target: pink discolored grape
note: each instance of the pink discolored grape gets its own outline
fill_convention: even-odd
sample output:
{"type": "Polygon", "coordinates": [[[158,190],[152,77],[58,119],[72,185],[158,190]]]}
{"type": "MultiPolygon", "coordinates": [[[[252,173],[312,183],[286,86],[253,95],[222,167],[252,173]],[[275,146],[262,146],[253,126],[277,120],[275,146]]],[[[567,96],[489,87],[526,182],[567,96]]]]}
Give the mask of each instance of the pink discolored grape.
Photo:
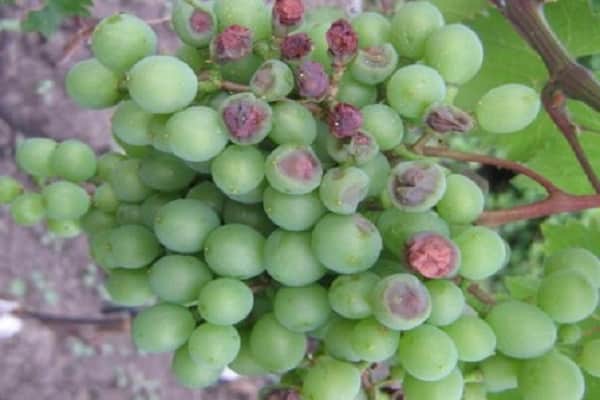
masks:
{"type": "Polygon", "coordinates": [[[303,32],[298,33],[285,36],[282,41],[280,47],[282,59],[292,61],[300,60],[307,56],[311,52],[312,48],[312,42],[309,36],[303,32]]]}
{"type": "Polygon", "coordinates": [[[474,128],[474,120],[468,113],[452,106],[440,106],[432,108],[426,117],[425,122],[427,126],[437,133],[447,133],[454,132],[463,133],[468,132],[474,128]]]}
{"type": "MultiPolygon", "coordinates": [[[[340,138],[351,137],[357,134],[363,122],[362,112],[357,108],[350,104],[344,103],[337,103],[331,111],[328,118],[328,123],[330,131],[335,137],[340,138]]],[[[358,135],[356,140],[360,141],[364,139],[363,136],[358,135]]]]}
{"type": "Polygon", "coordinates": [[[308,193],[315,189],[319,186],[323,174],[323,170],[320,162],[311,148],[307,146],[289,144],[285,144],[278,147],[270,154],[267,160],[266,171],[266,176],[272,187],[281,192],[291,194],[303,194],[308,193]]]}
{"type": "Polygon", "coordinates": [[[320,63],[311,61],[306,61],[297,70],[296,78],[300,96],[317,100],[321,99],[328,93],[330,84],[329,76],[327,74],[324,68],[320,63]]]}
{"type": "Polygon", "coordinates": [[[303,0],[275,0],[275,4],[273,8],[273,19],[279,24],[286,26],[295,26],[302,22],[304,15],[305,10],[303,0]]]}
{"type": "Polygon", "coordinates": [[[334,63],[341,64],[345,64],[353,58],[358,49],[358,36],[350,23],[344,19],[339,19],[332,24],[326,34],[326,38],[328,46],[328,52],[334,59],[334,63]]]}
{"type": "Polygon", "coordinates": [[[220,113],[228,133],[232,141],[238,144],[256,144],[263,140],[271,129],[272,123],[272,114],[270,106],[265,102],[256,98],[253,94],[247,93],[240,93],[229,98],[223,103],[220,113]]]}
{"type": "Polygon", "coordinates": [[[428,161],[409,161],[400,163],[393,169],[388,182],[388,191],[391,199],[394,205],[402,210],[412,212],[422,212],[430,209],[437,204],[444,194],[446,187],[446,180],[444,172],[438,165],[428,161]]]}
{"type": "Polygon", "coordinates": [[[221,32],[215,39],[213,43],[213,51],[216,61],[220,63],[224,63],[239,60],[250,54],[252,51],[253,42],[252,33],[248,28],[238,25],[231,25],[221,32]]]}
{"type": "Polygon", "coordinates": [[[454,276],[458,269],[460,262],[460,252],[457,246],[449,239],[444,236],[434,232],[421,232],[410,238],[407,244],[406,251],[406,260],[409,266],[423,276],[430,279],[447,278],[454,276]]]}

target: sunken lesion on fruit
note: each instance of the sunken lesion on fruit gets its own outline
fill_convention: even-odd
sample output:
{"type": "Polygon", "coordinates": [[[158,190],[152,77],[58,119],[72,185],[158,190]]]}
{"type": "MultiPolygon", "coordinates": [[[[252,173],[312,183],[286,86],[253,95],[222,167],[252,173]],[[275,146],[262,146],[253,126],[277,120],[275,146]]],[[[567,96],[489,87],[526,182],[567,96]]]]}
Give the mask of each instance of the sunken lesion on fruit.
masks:
{"type": "Polygon", "coordinates": [[[273,9],[273,16],[276,21],[282,25],[287,26],[294,26],[302,22],[304,15],[305,10],[303,0],[276,0],[273,9]]]}
{"type": "Polygon", "coordinates": [[[381,46],[373,46],[359,51],[360,57],[364,60],[365,64],[371,67],[378,68],[387,66],[390,62],[390,58],[388,53],[385,47],[381,46]]]}
{"type": "Polygon", "coordinates": [[[301,181],[311,181],[320,172],[321,168],[319,160],[317,158],[311,151],[303,149],[299,149],[284,155],[277,161],[277,167],[283,175],[294,180],[301,181]]]}
{"type": "Polygon", "coordinates": [[[443,172],[440,168],[433,164],[428,162],[407,162],[399,165],[393,172],[390,183],[390,192],[396,202],[403,206],[415,207],[427,202],[432,195],[437,192],[440,185],[440,182],[444,180],[443,172]]]}
{"type": "Polygon", "coordinates": [[[352,105],[347,103],[337,103],[330,112],[328,118],[328,123],[330,131],[335,137],[339,138],[350,137],[358,133],[359,130],[363,123],[363,117],[361,111],[352,105]]]}
{"type": "Polygon", "coordinates": [[[284,37],[280,45],[281,55],[284,60],[299,60],[307,56],[312,50],[312,42],[308,34],[304,32],[288,35],[284,37]]]}
{"type": "Polygon", "coordinates": [[[214,28],[214,23],[212,15],[210,13],[200,9],[195,9],[189,18],[189,24],[191,31],[197,34],[204,34],[211,33],[214,28]]]}
{"type": "Polygon", "coordinates": [[[214,38],[213,49],[214,56],[217,62],[222,63],[230,62],[239,60],[252,53],[253,43],[252,31],[246,27],[239,25],[231,25],[214,38]]]}
{"type": "Polygon", "coordinates": [[[453,241],[438,233],[432,232],[421,232],[411,237],[408,241],[406,247],[406,260],[409,266],[423,276],[432,279],[453,277],[457,273],[460,261],[460,251],[453,241]]]}
{"type": "Polygon", "coordinates": [[[312,61],[306,61],[297,69],[296,77],[299,93],[303,97],[315,99],[321,99],[328,93],[330,85],[329,77],[324,68],[320,63],[312,61]]]}
{"type": "Polygon", "coordinates": [[[349,61],[356,53],[358,49],[358,36],[351,24],[345,19],[340,19],[332,23],[332,24],[326,34],[326,39],[328,46],[328,52],[333,57],[335,62],[339,64],[344,64],[349,61]]]}
{"type": "Polygon", "coordinates": [[[471,131],[474,127],[474,118],[468,113],[455,107],[445,105],[432,108],[429,112],[425,119],[426,125],[436,133],[450,133],[448,132],[465,133],[471,131]]]}
{"type": "Polygon", "coordinates": [[[251,85],[259,88],[262,93],[267,92],[274,87],[276,78],[275,79],[273,63],[266,63],[258,69],[252,79],[251,85]]]}
{"type": "Polygon", "coordinates": [[[268,105],[251,94],[247,93],[243,93],[229,98],[224,104],[221,111],[223,121],[232,139],[237,142],[242,143],[250,143],[263,134],[271,120],[271,113],[268,105]]]}
{"type": "Polygon", "coordinates": [[[408,281],[400,280],[391,280],[384,292],[383,297],[390,312],[399,317],[406,319],[412,319],[417,318],[427,312],[429,305],[429,298],[423,287],[417,286],[408,281]]]}

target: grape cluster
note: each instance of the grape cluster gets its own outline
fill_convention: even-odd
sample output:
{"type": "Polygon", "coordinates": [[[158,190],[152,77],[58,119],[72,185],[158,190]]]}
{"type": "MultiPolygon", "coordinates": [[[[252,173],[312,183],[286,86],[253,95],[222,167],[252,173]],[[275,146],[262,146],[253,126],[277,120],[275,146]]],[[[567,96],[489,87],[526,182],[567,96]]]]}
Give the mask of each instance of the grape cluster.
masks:
{"type": "Polygon", "coordinates": [[[151,27],[134,15],[120,14],[106,18],[97,25],[91,40],[94,58],[73,65],[66,78],[67,92],[79,106],[95,109],[116,106],[112,118],[112,136],[122,149],[97,157],[87,144],[74,140],[27,139],[17,147],[17,164],[40,184],[41,192],[27,191],[11,177],[0,178],[0,203],[9,204],[14,222],[27,226],[46,221],[50,232],[68,238],[84,232],[89,239],[92,257],[107,273],[106,289],[115,303],[142,308],[131,324],[133,341],[144,353],[174,352],[171,371],[181,384],[196,389],[215,384],[225,366],[244,376],[280,375],[280,385],[263,391],[266,399],[347,400],[368,398],[422,400],[486,399],[486,395],[517,388],[525,400],[581,400],[585,384],[578,364],[591,375],[600,376],[600,342],[591,340],[582,345],[579,323],[590,317],[598,303],[600,261],[584,249],[567,249],[549,258],[535,299],[511,299],[491,280],[505,268],[511,255],[506,242],[493,230],[474,224],[484,209],[484,193],[476,182],[429,159],[396,151],[412,144],[405,130],[444,139],[447,134],[469,132],[477,121],[481,129],[494,133],[516,132],[531,124],[540,108],[536,92],[516,83],[494,88],[480,99],[473,116],[451,104],[460,86],[474,77],[483,63],[483,48],[475,32],[462,24],[446,25],[440,11],[427,1],[407,2],[390,18],[370,11],[349,21],[334,11],[306,13],[301,0],[277,0],[271,9],[261,0],[180,0],[173,7],[172,26],[183,43],[176,55],[157,55],[157,38],[151,27]],[[496,304],[483,304],[466,290],[473,282],[500,293],[496,304]],[[577,362],[559,352],[558,346],[577,346],[577,362]]]}

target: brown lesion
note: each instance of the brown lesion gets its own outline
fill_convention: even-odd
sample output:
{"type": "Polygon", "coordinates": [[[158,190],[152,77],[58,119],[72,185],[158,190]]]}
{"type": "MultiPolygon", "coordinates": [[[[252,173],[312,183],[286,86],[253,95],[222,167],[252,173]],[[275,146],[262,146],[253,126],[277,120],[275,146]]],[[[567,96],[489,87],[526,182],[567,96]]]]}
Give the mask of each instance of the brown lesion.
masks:
{"type": "Polygon", "coordinates": [[[428,297],[422,288],[416,287],[409,282],[399,281],[392,281],[386,289],[384,296],[388,308],[393,314],[406,319],[412,319],[423,315],[426,311],[429,305],[428,297]]]}
{"type": "Polygon", "coordinates": [[[292,179],[300,181],[309,181],[313,179],[317,172],[321,170],[319,161],[311,151],[299,149],[283,156],[277,163],[278,169],[286,176],[292,179]]]}

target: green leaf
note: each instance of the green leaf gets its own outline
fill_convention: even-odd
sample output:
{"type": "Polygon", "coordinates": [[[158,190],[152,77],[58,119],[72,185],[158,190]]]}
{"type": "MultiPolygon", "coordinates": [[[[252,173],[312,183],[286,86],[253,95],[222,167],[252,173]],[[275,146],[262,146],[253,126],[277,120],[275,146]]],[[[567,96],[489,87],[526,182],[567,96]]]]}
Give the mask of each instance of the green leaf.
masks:
{"type": "Polygon", "coordinates": [[[22,24],[22,30],[29,32],[39,32],[48,37],[57,31],[65,17],[78,16],[86,16],[90,15],[90,9],[93,4],[93,0],[47,0],[45,6],[39,10],[29,12],[22,24]]]}
{"type": "Polygon", "coordinates": [[[430,2],[436,5],[443,14],[447,22],[451,23],[468,20],[474,18],[476,15],[481,13],[489,7],[487,0],[430,0],[430,2]]]}
{"type": "Polygon", "coordinates": [[[585,248],[599,256],[600,256],[600,248],[598,245],[600,242],[600,227],[586,224],[573,218],[564,223],[560,223],[545,222],[541,227],[542,232],[544,239],[544,249],[546,254],[550,255],[562,249],[572,247],[580,247],[585,248]]]}
{"type": "Polygon", "coordinates": [[[593,14],[594,13],[600,13],[600,0],[589,0],[589,6],[593,14]]]}

